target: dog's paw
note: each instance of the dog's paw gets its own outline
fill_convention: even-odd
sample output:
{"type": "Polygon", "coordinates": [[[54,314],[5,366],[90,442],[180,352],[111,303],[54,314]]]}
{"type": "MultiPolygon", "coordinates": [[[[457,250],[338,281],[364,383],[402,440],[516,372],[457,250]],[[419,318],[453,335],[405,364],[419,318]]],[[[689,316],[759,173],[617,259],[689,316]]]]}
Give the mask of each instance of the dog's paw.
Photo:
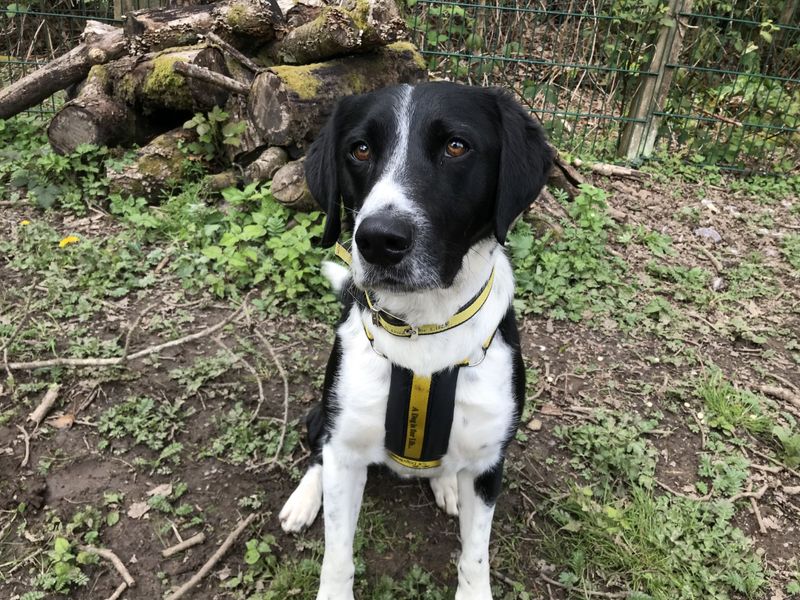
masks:
{"type": "Polygon", "coordinates": [[[322,465],[314,465],[306,473],[294,491],[284,505],[279,515],[282,529],[286,532],[297,532],[311,525],[314,521],[320,509],[322,500],[322,465]]]}
{"type": "Polygon", "coordinates": [[[453,474],[430,479],[430,483],[437,505],[449,515],[458,516],[458,493],[457,476],[453,474]]]}

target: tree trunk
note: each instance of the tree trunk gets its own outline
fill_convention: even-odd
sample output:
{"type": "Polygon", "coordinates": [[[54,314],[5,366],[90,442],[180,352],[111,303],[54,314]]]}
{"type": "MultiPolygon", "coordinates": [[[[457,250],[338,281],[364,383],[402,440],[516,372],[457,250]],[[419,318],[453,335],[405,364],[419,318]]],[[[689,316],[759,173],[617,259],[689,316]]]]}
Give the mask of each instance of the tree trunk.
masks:
{"type": "Polygon", "coordinates": [[[114,97],[130,105],[141,109],[148,114],[163,109],[188,112],[207,111],[216,106],[223,106],[227,101],[230,91],[194,77],[186,77],[174,71],[174,64],[179,61],[198,66],[223,75],[229,75],[223,54],[216,48],[201,46],[158,52],[136,59],[127,57],[113,66],[116,76],[112,76],[114,97]]]}
{"type": "Polygon", "coordinates": [[[183,177],[186,158],[180,146],[194,139],[194,132],[181,128],[167,132],[157,137],[138,151],[134,162],[128,165],[120,172],[108,170],[109,185],[111,193],[120,193],[143,197],[151,201],[155,201],[176,182],[183,177]]]}
{"type": "Polygon", "coordinates": [[[109,95],[110,87],[107,69],[102,65],[95,65],[90,71],[86,81],[80,89],[76,98],[63,106],[52,119],[47,131],[50,143],[56,152],[63,154],[73,152],[80,144],[87,144],[112,146],[136,141],[136,133],[137,127],[135,115],[125,104],[116,100],[109,95]]]}
{"type": "Polygon", "coordinates": [[[295,144],[303,146],[312,139],[321,128],[339,98],[350,94],[367,92],[388,85],[400,83],[414,83],[425,80],[427,76],[424,60],[413,45],[401,41],[373,52],[304,66],[280,66],[261,73],[254,80],[250,95],[248,108],[250,119],[268,145],[289,146],[295,144]]]}
{"type": "Polygon", "coordinates": [[[140,10],[128,15],[124,28],[131,52],[137,54],[172,47],[195,44],[201,36],[210,32],[218,33],[237,46],[261,44],[272,40],[283,27],[283,15],[274,0],[224,0],[214,4],[210,3],[187,7],[140,10]]]}
{"type": "Polygon", "coordinates": [[[6,119],[40,103],[56,92],[82,81],[88,74],[93,65],[102,64],[117,58],[125,52],[124,36],[121,29],[94,21],[88,21],[82,35],[82,43],[61,57],[50,62],[40,69],[6,87],[0,89],[0,119],[6,119]]]}

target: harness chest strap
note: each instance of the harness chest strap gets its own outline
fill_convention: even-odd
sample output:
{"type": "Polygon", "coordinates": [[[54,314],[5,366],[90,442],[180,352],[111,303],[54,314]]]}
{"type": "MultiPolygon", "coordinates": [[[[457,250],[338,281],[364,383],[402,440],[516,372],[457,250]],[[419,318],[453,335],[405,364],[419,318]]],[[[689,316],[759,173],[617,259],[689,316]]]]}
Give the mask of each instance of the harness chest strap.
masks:
{"type": "MultiPolygon", "coordinates": [[[[442,457],[447,453],[454,412],[456,387],[460,368],[477,365],[466,358],[455,365],[425,377],[391,362],[391,376],[385,424],[385,448],[390,459],[405,467],[413,469],[428,469],[440,466],[442,457]]],[[[491,290],[494,274],[492,270],[492,275],[477,296],[443,325],[422,326],[417,329],[418,335],[428,335],[448,330],[460,325],[476,314],[484,304],[491,290]]],[[[379,317],[376,324],[395,336],[413,337],[407,330],[415,329],[406,324],[394,325],[379,317]]],[[[349,265],[352,260],[350,253],[337,242],[335,251],[336,255],[349,265]]],[[[484,357],[496,334],[496,328],[481,346],[484,357]]],[[[374,351],[374,337],[365,323],[363,329],[374,351]]],[[[365,300],[374,316],[379,313],[373,307],[369,294],[364,291],[365,300]]]]}

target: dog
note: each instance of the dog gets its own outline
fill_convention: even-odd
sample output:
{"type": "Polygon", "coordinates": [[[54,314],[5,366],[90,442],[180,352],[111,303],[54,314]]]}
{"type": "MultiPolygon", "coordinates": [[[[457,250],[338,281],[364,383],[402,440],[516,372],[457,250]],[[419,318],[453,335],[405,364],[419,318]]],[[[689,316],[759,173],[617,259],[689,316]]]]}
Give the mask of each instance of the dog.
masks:
{"type": "Polygon", "coordinates": [[[279,514],[283,530],[294,533],[311,524],[323,504],[325,548],[317,600],[352,600],[354,578],[353,541],[369,464],[385,464],[400,475],[428,477],[437,504],[449,514],[459,516],[462,550],[458,563],[457,600],[491,600],[488,546],[494,509],[501,487],[505,451],[516,430],[524,399],[525,375],[513,306],[514,274],[502,247],[511,226],[536,198],[546,181],[553,157],[541,128],[507,91],[441,82],[393,87],[342,99],[306,155],[305,170],[309,191],[327,214],[321,244],[336,249],[350,267],[325,262],[323,269],[342,299],[343,311],[325,374],[322,402],[307,418],[312,463],[279,514]],[[353,233],[349,254],[338,242],[344,227],[353,233]]]}

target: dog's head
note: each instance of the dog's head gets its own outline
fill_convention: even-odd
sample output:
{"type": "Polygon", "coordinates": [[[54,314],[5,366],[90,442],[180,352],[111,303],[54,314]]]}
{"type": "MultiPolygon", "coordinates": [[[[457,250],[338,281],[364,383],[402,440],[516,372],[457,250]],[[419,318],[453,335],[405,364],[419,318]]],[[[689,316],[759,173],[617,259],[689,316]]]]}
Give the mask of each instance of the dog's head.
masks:
{"type": "Polygon", "coordinates": [[[327,214],[322,244],[330,247],[340,236],[343,204],[347,223],[353,232],[353,273],[356,285],[363,288],[402,291],[448,287],[461,267],[466,252],[476,243],[492,235],[502,244],[512,223],[534,200],[545,183],[553,157],[541,129],[507,93],[495,88],[482,88],[439,82],[412,87],[405,85],[342,99],[321,133],[309,150],[305,164],[306,177],[311,193],[327,214]]]}

